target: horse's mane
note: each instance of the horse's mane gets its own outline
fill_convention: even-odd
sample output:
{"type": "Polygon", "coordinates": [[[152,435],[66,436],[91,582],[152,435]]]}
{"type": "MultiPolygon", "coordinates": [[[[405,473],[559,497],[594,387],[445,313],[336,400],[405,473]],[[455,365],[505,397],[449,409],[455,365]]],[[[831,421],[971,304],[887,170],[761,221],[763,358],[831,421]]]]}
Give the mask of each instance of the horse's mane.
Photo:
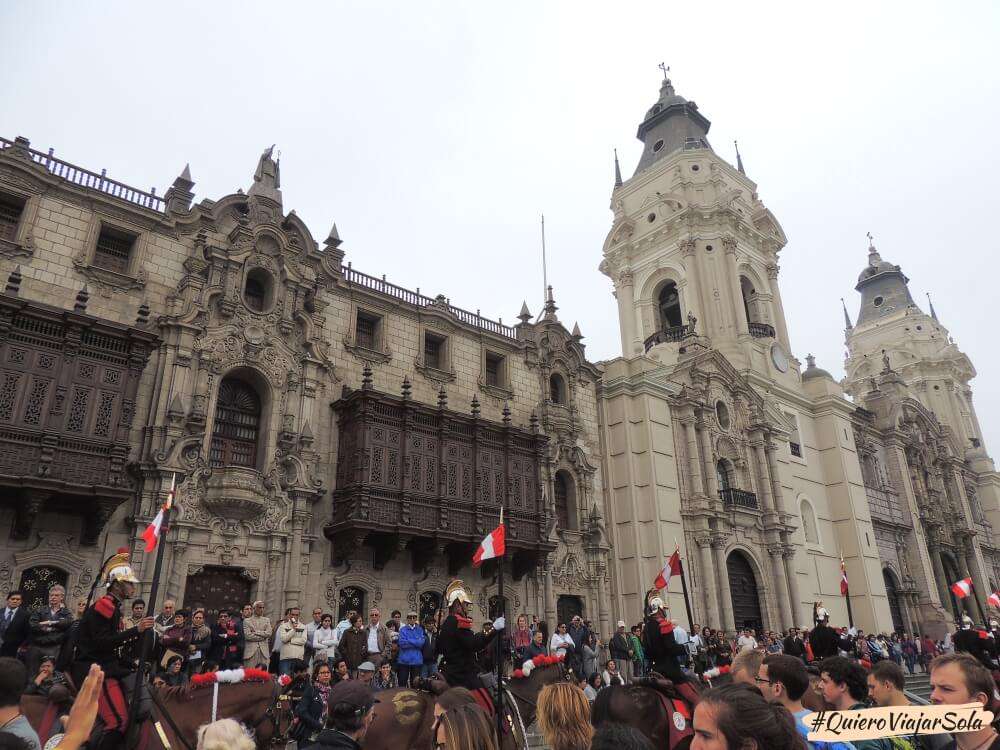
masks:
{"type": "Polygon", "coordinates": [[[221,689],[238,685],[266,685],[273,686],[273,682],[269,682],[261,680],[254,680],[242,683],[212,683],[201,685],[191,682],[178,686],[164,686],[157,688],[157,695],[161,698],[168,701],[187,701],[193,699],[197,693],[201,692],[215,684],[218,684],[221,689]]]}

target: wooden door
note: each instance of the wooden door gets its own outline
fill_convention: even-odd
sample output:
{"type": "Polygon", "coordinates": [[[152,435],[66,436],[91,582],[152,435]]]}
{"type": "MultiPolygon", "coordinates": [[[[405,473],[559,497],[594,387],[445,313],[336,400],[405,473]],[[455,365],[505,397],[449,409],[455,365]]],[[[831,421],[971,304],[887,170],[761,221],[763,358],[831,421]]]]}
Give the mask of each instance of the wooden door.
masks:
{"type": "Polygon", "coordinates": [[[184,607],[189,610],[204,608],[206,613],[206,623],[211,625],[216,622],[219,611],[224,609],[238,613],[245,604],[251,603],[251,583],[237,568],[207,567],[200,572],[187,577],[184,600],[184,607]]]}

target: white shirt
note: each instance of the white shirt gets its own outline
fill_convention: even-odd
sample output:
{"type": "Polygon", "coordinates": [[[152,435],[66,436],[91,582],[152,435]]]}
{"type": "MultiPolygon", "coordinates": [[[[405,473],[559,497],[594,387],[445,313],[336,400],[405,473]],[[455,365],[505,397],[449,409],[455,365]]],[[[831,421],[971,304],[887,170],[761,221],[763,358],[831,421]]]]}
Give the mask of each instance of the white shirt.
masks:
{"type": "Polygon", "coordinates": [[[740,636],[737,642],[738,650],[741,652],[756,649],[758,645],[756,640],[751,636],[740,636]]]}
{"type": "Polygon", "coordinates": [[[674,625],[673,632],[677,645],[686,645],[689,640],[689,636],[686,630],[685,630],[679,625],[674,625]]]}
{"type": "Polygon", "coordinates": [[[325,650],[329,652],[336,648],[338,642],[336,638],[336,631],[331,628],[322,628],[318,627],[313,631],[311,642],[312,647],[317,650],[325,650]]]}
{"type": "Polygon", "coordinates": [[[573,639],[569,634],[561,635],[557,632],[551,636],[549,648],[551,655],[566,654],[568,649],[572,649],[575,645],[573,639]]]}
{"type": "Polygon", "coordinates": [[[369,626],[368,643],[368,649],[369,653],[380,653],[380,650],[378,640],[378,628],[375,626],[369,626]]]}

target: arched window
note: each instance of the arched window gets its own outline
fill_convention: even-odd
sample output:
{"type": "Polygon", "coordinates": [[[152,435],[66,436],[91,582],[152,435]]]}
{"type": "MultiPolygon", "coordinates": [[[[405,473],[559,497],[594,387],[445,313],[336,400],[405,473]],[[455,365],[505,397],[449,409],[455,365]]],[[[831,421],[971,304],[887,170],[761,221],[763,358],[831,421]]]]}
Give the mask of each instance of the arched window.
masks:
{"type": "Polygon", "coordinates": [[[800,512],[804,536],[807,544],[819,544],[817,520],[814,509],[809,500],[803,499],[800,505],[800,512]]]}
{"type": "Polygon", "coordinates": [[[50,565],[39,565],[24,570],[21,575],[19,587],[23,598],[23,606],[30,612],[48,605],[48,594],[50,589],[57,585],[61,586],[65,589],[68,579],[68,575],[66,571],[50,565]]]}
{"type": "Polygon", "coordinates": [[[261,414],[261,401],[255,390],[247,383],[236,378],[229,377],[224,379],[220,385],[217,401],[211,447],[210,462],[212,466],[233,466],[252,467],[256,466],[258,453],[258,438],[261,414]]]}
{"type": "Polygon", "coordinates": [[[746,318],[748,323],[756,323],[761,322],[757,316],[757,312],[755,307],[757,294],[753,284],[746,276],[741,276],[740,281],[742,296],[746,318]]]}
{"type": "Polygon", "coordinates": [[[670,328],[682,325],[682,317],[677,287],[675,282],[672,281],[665,284],[661,289],[658,296],[658,306],[661,329],[665,331],[670,328]]]}
{"type": "Polygon", "coordinates": [[[575,504],[575,489],[572,477],[565,470],[561,470],[556,473],[554,480],[554,493],[556,520],[560,529],[575,529],[575,515],[573,511],[575,504]]]}
{"type": "Polygon", "coordinates": [[[552,373],[549,378],[550,392],[550,401],[555,404],[565,405],[567,401],[566,383],[561,374],[557,373],[552,373]]]}
{"type": "Polygon", "coordinates": [[[734,476],[733,468],[730,462],[725,459],[720,459],[717,463],[716,467],[717,473],[717,477],[720,491],[728,490],[733,488],[734,476]]]}
{"type": "Polygon", "coordinates": [[[256,268],[248,272],[244,289],[244,301],[251,310],[261,312],[270,306],[270,294],[271,280],[269,275],[264,269],[256,268]]]}

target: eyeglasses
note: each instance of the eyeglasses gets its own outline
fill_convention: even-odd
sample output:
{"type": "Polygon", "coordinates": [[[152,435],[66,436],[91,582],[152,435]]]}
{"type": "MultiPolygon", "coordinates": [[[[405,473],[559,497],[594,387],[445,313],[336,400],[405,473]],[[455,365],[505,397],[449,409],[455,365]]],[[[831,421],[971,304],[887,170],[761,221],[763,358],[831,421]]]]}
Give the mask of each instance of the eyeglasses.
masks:
{"type": "Polygon", "coordinates": [[[758,676],[754,676],[754,682],[760,684],[758,683],[774,684],[774,681],[773,681],[769,679],[761,678],[758,676]]]}

